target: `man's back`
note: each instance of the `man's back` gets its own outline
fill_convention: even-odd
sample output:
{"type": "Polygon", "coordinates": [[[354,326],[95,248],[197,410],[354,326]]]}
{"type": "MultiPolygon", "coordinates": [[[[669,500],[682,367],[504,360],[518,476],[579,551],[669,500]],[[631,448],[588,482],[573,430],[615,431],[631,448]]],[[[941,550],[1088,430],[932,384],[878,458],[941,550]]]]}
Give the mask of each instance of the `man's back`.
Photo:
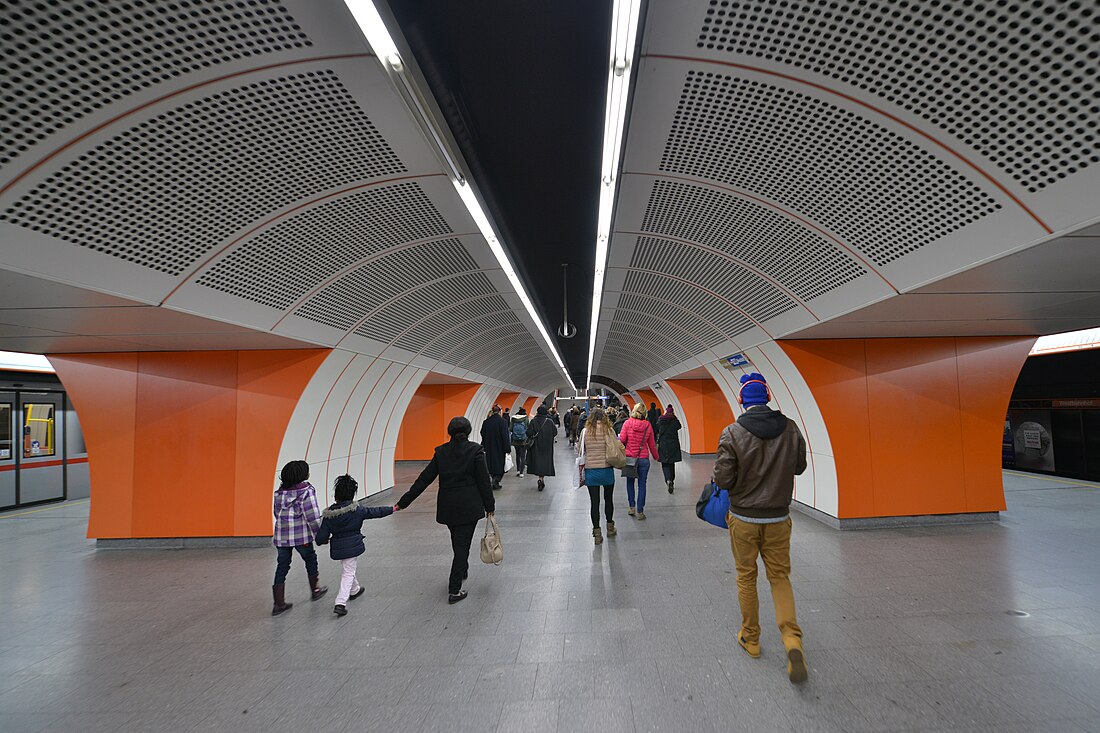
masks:
{"type": "Polygon", "coordinates": [[[786,515],[793,495],[794,476],[803,473],[806,467],[806,446],[804,438],[795,424],[780,412],[761,405],[752,407],[723,431],[719,444],[714,479],[719,486],[729,490],[731,509],[734,513],[749,517],[780,517],[786,515]]]}

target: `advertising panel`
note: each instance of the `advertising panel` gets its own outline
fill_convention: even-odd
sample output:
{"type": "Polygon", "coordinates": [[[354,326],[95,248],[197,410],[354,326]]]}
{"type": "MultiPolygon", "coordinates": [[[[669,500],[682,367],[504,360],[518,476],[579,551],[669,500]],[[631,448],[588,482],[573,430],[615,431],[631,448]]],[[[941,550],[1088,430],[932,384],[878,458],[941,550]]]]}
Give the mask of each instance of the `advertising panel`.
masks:
{"type": "Polygon", "coordinates": [[[1012,436],[1015,466],[1019,468],[1055,472],[1055,460],[1050,410],[1029,410],[1017,409],[1009,411],[1006,430],[1010,428],[1012,436]]]}

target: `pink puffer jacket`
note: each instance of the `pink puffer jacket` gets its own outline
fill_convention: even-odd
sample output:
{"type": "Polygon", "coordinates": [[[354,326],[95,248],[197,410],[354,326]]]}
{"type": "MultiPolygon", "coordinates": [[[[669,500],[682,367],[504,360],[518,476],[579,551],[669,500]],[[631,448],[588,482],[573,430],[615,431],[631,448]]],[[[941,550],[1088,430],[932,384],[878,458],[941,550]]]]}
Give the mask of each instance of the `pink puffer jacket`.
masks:
{"type": "Polygon", "coordinates": [[[659,460],[652,427],[648,421],[631,417],[625,422],[620,434],[620,441],[625,445],[625,453],[628,457],[645,458],[650,457],[655,460],[659,460]]]}

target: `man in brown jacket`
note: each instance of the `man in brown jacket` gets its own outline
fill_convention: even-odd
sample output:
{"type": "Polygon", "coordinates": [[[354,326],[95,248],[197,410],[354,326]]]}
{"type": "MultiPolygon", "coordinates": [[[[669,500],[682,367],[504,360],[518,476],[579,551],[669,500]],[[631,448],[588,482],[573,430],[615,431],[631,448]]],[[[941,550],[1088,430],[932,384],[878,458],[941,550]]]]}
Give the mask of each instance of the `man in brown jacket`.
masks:
{"type": "Polygon", "coordinates": [[[794,486],[794,476],[802,474],[807,466],[806,443],[797,426],[780,412],[769,408],[770,392],[763,376],[756,372],[742,376],[738,402],[746,409],[736,422],[725,429],[720,438],[713,478],[718,487],[729,491],[730,509],[727,519],[737,574],[742,622],[737,641],[753,659],[760,656],[760,628],[757,589],[757,556],[762,557],[773,598],[777,622],[787,654],[789,680],[797,683],[807,680],[808,672],[802,648],[802,632],[797,623],[793,593],[790,581],[790,543],[792,523],[789,512],[794,486]]]}

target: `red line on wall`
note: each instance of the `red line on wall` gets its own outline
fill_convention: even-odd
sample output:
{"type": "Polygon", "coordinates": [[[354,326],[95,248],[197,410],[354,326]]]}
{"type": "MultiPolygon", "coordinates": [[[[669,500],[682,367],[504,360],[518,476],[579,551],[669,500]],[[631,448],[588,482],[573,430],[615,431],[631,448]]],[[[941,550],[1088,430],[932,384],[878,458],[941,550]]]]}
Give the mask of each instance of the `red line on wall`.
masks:
{"type": "Polygon", "coordinates": [[[809,432],[796,399],[793,393],[790,389],[782,373],[766,353],[762,347],[758,346],[756,348],[767,361],[783,383],[785,388],[792,398],[792,402],[802,424],[803,434],[807,444],[807,453],[809,454],[812,477],[814,509],[817,509],[816,488],[816,469],[813,457],[812,443],[809,432]]]}
{"type": "MultiPolygon", "coordinates": [[[[65,465],[72,465],[86,463],[90,460],[86,457],[80,457],[80,458],[62,459],[30,463],[23,463],[18,466],[12,464],[0,466],[0,472],[5,472],[18,470],[24,470],[38,468],[55,467],[65,465]]],[[[24,460],[34,460],[25,458],[24,460]]]]}
{"type": "Polygon", "coordinates": [[[336,60],[374,57],[373,53],[355,53],[314,57],[254,67],[193,84],[161,96],[117,115],[90,129],[57,148],[20,173],[0,189],[0,197],[31,173],[69,148],[90,136],[133,114],[172,98],[205,86],[216,84],[230,79],[276,68],[308,63],[336,60]]]}
{"type": "Polygon", "coordinates": [[[873,111],[916,133],[944,150],[961,161],[999,189],[1015,203],[1048,233],[1053,233],[1052,229],[1006,187],[983,169],[962,154],[927,132],[884,110],[848,94],[815,82],[792,75],[744,64],[678,55],[646,54],[646,58],[666,59],[718,65],[745,70],[788,80],[814,88],[836,96],[873,111]]]}

